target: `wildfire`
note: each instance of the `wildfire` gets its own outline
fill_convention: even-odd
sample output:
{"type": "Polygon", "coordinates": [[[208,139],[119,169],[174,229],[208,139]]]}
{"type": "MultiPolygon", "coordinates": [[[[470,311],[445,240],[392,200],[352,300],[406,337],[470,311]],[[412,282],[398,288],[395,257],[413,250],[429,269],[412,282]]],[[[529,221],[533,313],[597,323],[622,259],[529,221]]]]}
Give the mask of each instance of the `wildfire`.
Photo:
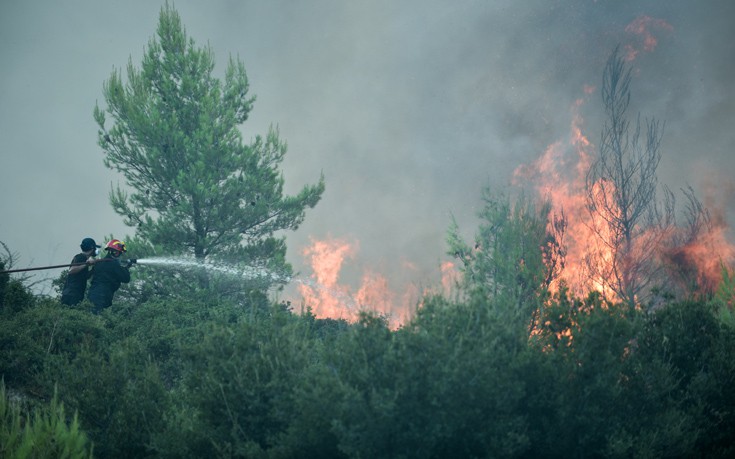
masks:
{"type": "MultiPolygon", "coordinates": [[[[609,282],[619,267],[635,276],[642,276],[641,271],[647,268],[643,265],[658,256],[663,256],[674,279],[665,279],[660,282],[675,290],[685,291],[693,287],[700,292],[712,292],[721,281],[723,265],[731,270],[735,259],[735,246],[728,240],[729,228],[722,207],[709,196],[701,211],[703,220],[695,231],[690,227],[674,227],[658,235],[653,230],[644,230],[628,249],[630,255],[623,258],[613,252],[613,243],[617,239],[606,222],[619,217],[619,210],[605,198],[612,195],[614,184],[600,179],[587,190],[586,178],[594,155],[594,147],[583,133],[583,120],[578,111],[584,102],[582,98],[573,104],[569,139],[552,143],[534,163],[517,168],[514,174],[514,184],[533,183],[540,198],[551,202],[554,215],[564,215],[567,225],[564,236],[565,257],[558,276],[549,287],[556,292],[563,280],[574,293],[583,296],[596,289],[612,301],[620,300],[611,289],[609,282]],[[590,212],[590,204],[604,211],[590,212]],[[713,216],[707,209],[714,209],[713,216]]],[[[553,214],[548,224],[549,233],[554,234],[553,214]]]]}
{"type": "Polygon", "coordinates": [[[302,250],[302,255],[308,259],[313,270],[309,284],[303,283],[297,285],[306,305],[312,308],[313,313],[318,317],[351,318],[354,313],[353,303],[350,297],[348,288],[338,284],[339,275],[344,259],[348,256],[353,257],[357,248],[345,240],[329,239],[324,241],[312,240],[312,244],[302,250]]]}
{"type": "MultiPolygon", "coordinates": [[[[430,288],[421,289],[414,284],[408,284],[398,289],[392,288],[388,279],[384,275],[369,269],[365,270],[357,287],[353,287],[340,280],[340,275],[346,259],[354,259],[358,251],[358,244],[342,239],[328,237],[323,240],[311,239],[311,244],[303,249],[302,254],[313,271],[306,280],[299,281],[298,288],[304,304],[319,318],[333,318],[355,321],[360,311],[371,311],[387,318],[389,326],[395,330],[410,319],[422,296],[432,292],[430,288]]],[[[443,262],[441,268],[443,294],[453,291],[459,273],[451,262],[443,262]]],[[[415,270],[413,263],[403,263],[404,269],[415,270]]]]}
{"type": "MultiPolygon", "coordinates": [[[[549,233],[557,236],[563,247],[557,274],[549,288],[557,292],[562,281],[577,295],[585,296],[589,291],[598,291],[612,301],[620,300],[612,290],[611,279],[625,271],[627,276],[639,276],[646,267],[634,259],[663,261],[679,268],[680,278],[694,279],[700,288],[713,289],[721,279],[722,266],[732,267],[735,257],[735,247],[728,240],[728,228],[723,214],[718,212],[712,220],[708,215],[703,229],[687,237],[681,236],[686,230],[674,226],[657,235],[644,228],[635,240],[629,240],[623,256],[617,251],[620,235],[614,234],[610,224],[620,217],[621,212],[610,198],[614,193],[615,184],[601,177],[596,183],[587,183],[596,148],[584,134],[584,121],[580,113],[587,97],[595,93],[596,87],[586,84],[582,89],[584,96],[572,103],[570,132],[567,138],[550,144],[535,162],[518,167],[514,173],[514,184],[533,183],[540,198],[551,202],[552,210],[548,224],[549,233]],[[563,215],[564,225],[556,224],[563,215]]],[[[396,293],[385,276],[372,270],[365,270],[358,287],[353,288],[340,282],[339,275],[346,258],[355,258],[357,244],[338,239],[315,240],[302,251],[313,271],[308,281],[302,282],[299,288],[304,303],[319,317],[355,319],[360,310],[374,311],[388,318],[390,325],[395,328],[408,321],[421,296],[430,292],[412,285],[405,287],[402,294],[396,293]]],[[[659,43],[655,34],[674,30],[666,21],[640,15],[624,29],[635,38],[624,47],[627,61],[635,60],[640,51],[652,52],[659,43]]],[[[443,293],[449,294],[457,283],[459,273],[450,261],[441,265],[443,293]]]]}
{"type": "MultiPolygon", "coordinates": [[[[656,48],[658,41],[652,30],[653,28],[657,31],[662,30],[666,32],[672,32],[673,28],[669,23],[662,19],[653,18],[643,15],[638,17],[626,26],[625,31],[639,38],[641,42],[643,50],[647,52],[651,52],[656,48]]],[[[639,44],[626,44],[626,60],[631,61],[635,59],[640,51],[639,44]]]]}
{"type": "Polygon", "coordinates": [[[735,259],[735,246],[730,242],[729,233],[730,229],[727,223],[722,205],[709,195],[705,201],[708,210],[703,223],[703,229],[691,234],[684,238],[679,238],[682,242],[668,250],[664,255],[675,268],[674,273],[678,277],[677,281],[686,288],[695,288],[700,291],[713,292],[722,280],[722,268],[732,269],[735,259]]]}
{"type": "MultiPolygon", "coordinates": [[[[353,287],[340,281],[340,275],[346,259],[354,259],[358,251],[358,244],[335,238],[328,237],[323,240],[312,239],[310,245],[302,250],[302,254],[311,268],[312,273],[307,280],[300,281],[298,289],[305,306],[309,306],[316,317],[323,318],[340,318],[352,321],[356,319],[360,311],[366,310],[374,312],[386,317],[391,328],[398,328],[409,320],[422,295],[429,293],[428,289],[421,290],[415,284],[409,284],[398,290],[391,288],[389,281],[385,276],[370,269],[365,269],[358,286],[353,287]]],[[[451,262],[445,262],[442,266],[442,284],[447,294],[450,290],[458,273],[451,262]]],[[[410,263],[403,263],[404,269],[415,270],[415,266],[410,263]]]]}
{"type": "MultiPolygon", "coordinates": [[[[534,183],[537,192],[540,197],[551,202],[553,214],[564,215],[567,220],[567,226],[564,237],[566,255],[561,271],[550,287],[552,291],[556,291],[561,281],[566,282],[573,292],[581,294],[590,290],[605,291],[604,283],[593,272],[604,272],[605,265],[611,258],[610,249],[602,244],[599,233],[604,230],[603,226],[592,220],[587,205],[585,186],[587,173],[591,163],[593,145],[583,133],[583,120],[579,111],[585,100],[579,98],[572,106],[572,120],[568,140],[552,143],[534,163],[517,168],[514,174],[514,184],[518,185],[524,182],[534,183]]],[[[552,220],[549,224],[549,231],[553,233],[552,220]]]]}

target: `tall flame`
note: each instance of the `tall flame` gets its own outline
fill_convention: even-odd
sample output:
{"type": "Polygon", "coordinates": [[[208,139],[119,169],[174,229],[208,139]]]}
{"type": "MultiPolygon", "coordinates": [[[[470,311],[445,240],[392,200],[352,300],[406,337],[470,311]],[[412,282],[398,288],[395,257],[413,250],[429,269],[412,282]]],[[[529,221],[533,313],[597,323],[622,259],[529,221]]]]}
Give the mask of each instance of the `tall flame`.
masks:
{"type": "Polygon", "coordinates": [[[322,241],[312,239],[311,245],[302,249],[302,255],[309,260],[313,271],[310,284],[302,283],[298,285],[299,291],[303,298],[306,305],[310,307],[317,317],[350,318],[354,313],[348,289],[338,284],[338,279],[345,257],[354,256],[356,250],[353,244],[343,240],[335,239],[329,239],[322,241]]]}
{"type": "MultiPolygon", "coordinates": [[[[578,99],[572,106],[572,119],[569,136],[566,140],[556,142],[548,146],[542,155],[530,165],[522,165],[514,171],[514,184],[518,185],[527,182],[534,183],[537,193],[542,199],[549,200],[555,215],[564,215],[567,221],[564,239],[566,255],[561,271],[550,287],[552,291],[558,289],[560,281],[566,282],[573,292],[581,294],[590,290],[605,291],[605,286],[594,272],[604,272],[604,265],[610,261],[612,255],[609,248],[600,241],[599,232],[604,230],[604,226],[593,220],[587,206],[585,186],[587,173],[591,164],[593,145],[583,133],[583,120],[579,111],[585,99],[578,99]],[[595,269],[591,269],[590,262],[595,269]]],[[[553,233],[552,218],[549,223],[549,231],[553,233]]]]}
{"type": "MultiPolygon", "coordinates": [[[[346,259],[354,259],[358,250],[358,244],[335,238],[329,237],[323,240],[311,239],[311,244],[301,251],[312,269],[312,273],[307,280],[300,281],[298,289],[304,303],[318,318],[340,318],[353,321],[357,318],[360,311],[371,311],[386,318],[390,327],[395,329],[408,321],[418,305],[421,295],[428,293],[428,289],[420,290],[415,284],[409,284],[397,290],[391,287],[389,280],[383,275],[371,269],[365,269],[358,286],[354,288],[340,280],[340,275],[346,259]]],[[[458,274],[452,269],[454,265],[450,263],[442,266],[443,281],[447,286],[451,285],[450,277],[458,274]]],[[[402,265],[405,270],[416,270],[415,265],[407,262],[402,265]]]]}
{"type": "MultiPolygon", "coordinates": [[[[586,101],[580,97],[571,107],[572,118],[568,138],[550,144],[535,162],[518,167],[514,172],[514,184],[533,183],[538,195],[551,203],[552,210],[547,229],[553,234],[563,229],[563,258],[558,274],[549,287],[555,291],[563,280],[575,294],[584,295],[593,290],[599,291],[610,300],[618,300],[608,285],[616,264],[613,242],[616,237],[604,219],[617,213],[614,203],[602,202],[609,195],[614,184],[600,180],[588,190],[587,178],[594,154],[594,147],[584,133],[580,109],[586,101]],[[606,215],[590,211],[590,203],[599,205],[612,215],[606,215]],[[561,215],[565,223],[559,227],[556,223],[561,215]]],[[[346,258],[354,258],[358,245],[343,240],[328,238],[324,240],[315,240],[302,251],[313,271],[308,281],[298,286],[304,302],[319,317],[355,319],[360,310],[367,309],[387,317],[392,327],[397,327],[409,319],[422,294],[430,293],[429,289],[421,290],[414,285],[406,287],[403,294],[396,294],[386,276],[371,270],[365,270],[359,285],[355,290],[340,282],[339,275],[346,258]]],[[[679,228],[674,228],[666,241],[645,234],[629,247],[632,258],[646,251],[656,250],[687,275],[694,273],[698,285],[711,289],[720,280],[722,264],[731,267],[735,259],[735,247],[728,240],[728,227],[722,214],[718,212],[706,230],[672,246],[671,241],[682,240],[679,228]],[[666,249],[664,242],[670,242],[666,249]]],[[[627,60],[634,60],[641,51],[652,52],[658,44],[657,33],[672,31],[673,27],[666,21],[640,15],[626,27],[625,31],[634,37],[625,47],[627,60]]],[[[449,295],[458,281],[458,271],[450,261],[442,264],[442,292],[449,295]]],[[[595,92],[595,86],[585,85],[582,90],[586,97],[595,92]]],[[[637,276],[635,268],[630,271],[637,276]]]]}
{"type": "MultiPolygon", "coordinates": [[[[520,166],[514,173],[514,184],[533,182],[539,196],[550,201],[553,214],[564,216],[567,224],[564,236],[565,258],[559,274],[550,287],[553,292],[558,289],[560,281],[564,281],[575,294],[584,295],[593,290],[599,291],[609,299],[618,300],[608,283],[613,274],[614,263],[630,263],[624,259],[614,260],[615,254],[610,242],[616,240],[605,220],[605,215],[589,211],[589,198],[600,205],[605,195],[601,190],[605,186],[608,197],[614,185],[601,180],[593,184],[590,193],[586,189],[586,179],[594,153],[593,146],[583,133],[583,119],[578,112],[584,101],[580,98],[572,105],[572,120],[568,139],[550,144],[541,156],[531,164],[520,166]]],[[[641,258],[645,253],[659,252],[669,263],[668,269],[680,279],[673,281],[672,288],[685,290],[695,287],[700,291],[712,291],[720,282],[723,265],[731,269],[735,260],[735,247],[729,239],[729,228],[721,205],[708,196],[705,208],[711,210],[700,230],[686,238],[681,234],[692,229],[674,227],[668,235],[660,237],[647,230],[630,247],[630,259],[641,258]]],[[[634,266],[627,265],[632,276],[642,275],[634,266]]],[[[606,202],[608,212],[616,213],[614,203],[606,202]]],[[[554,234],[553,215],[548,224],[549,231],[554,234]]]]}

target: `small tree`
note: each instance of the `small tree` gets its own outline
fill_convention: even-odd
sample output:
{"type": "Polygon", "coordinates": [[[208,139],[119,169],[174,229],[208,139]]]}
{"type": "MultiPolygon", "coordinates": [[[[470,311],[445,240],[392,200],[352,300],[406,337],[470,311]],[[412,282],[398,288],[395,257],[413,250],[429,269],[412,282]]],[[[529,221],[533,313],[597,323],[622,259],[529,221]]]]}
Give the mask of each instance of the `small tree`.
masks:
{"type": "Polygon", "coordinates": [[[290,268],[285,261],[285,238],[275,238],[274,233],[280,230],[296,229],[303,220],[306,207],[313,208],[320,199],[324,189],[323,176],[316,185],[305,186],[296,196],[283,196],[284,179],[278,168],[286,152],[286,144],[280,140],[277,129],[270,129],[266,137],[256,136],[251,144],[244,146],[239,126],[247,120],[255,98],[248,95],[249,86],[243,62],[230,58],[223,82],[213,76],[214,56],[211,49],[196,47],[193,39],[188,39],[177,12],[167,4],[161,9],[156,38],[150,40],[140,68],[134,67],[131,60],[127,67],[127,84],[119,71],[114,71],[103,87],[107,110],[95,106],[94,117],[99,126],[98,142],[105,154],[104,163],[108,167],[122,173],[132,191],[128,192],[118,187],[110,192],[110,201],[116,213],[123,216],[126,224],[136,228],[137,236],[168,254],[187,254],[201,261],[211,258],[242,262],[253,267],[264,267],[286,274],[290,268]],[[113,120],[112,127],[106,127],[107,116],[113,120]]]}
{"type": "Polygon", "coordinates": [[[661,268],[656,251],[673,223],[673,196],[666,189],[663,205],[657,199],[657,168],[661,158],[660,145],[662,137],[662,126],[654,118],[642,125],[639,115],[634,125],[628,120],[627,111],[630,101],[631,72],[616,48],[608,60],[603,75],[602,98],[608,120],[603,125],[598,156],[589,169],[586,180],[587,204],[591,217],[591,224],[599,239],[599,247],[588,260],[589,267],[596,281],[613,291],[622,300],[631,305],[642,300],[661,268]]]}
{"type": "Polygon", "coordinates": [[[544,203],[538,210],[534,203],[521,193],[514,201],[506,195],[496,195],[487,187],[483,192],[484,207],[478,214],[482,221],[472,246],[464,242],[455,222],[450,229],[448,238],[449,252],[462,261],[461,269],[465,274],[464,285],[471,291],[479,292],[493,300],[503,296],[518,308],[527,308],[535,304],[532,300],[542,290],[547,288],[556,275],[563,256],[560,238],[564,231],[564,217],[550,217],[550,203],[544,203]]]}

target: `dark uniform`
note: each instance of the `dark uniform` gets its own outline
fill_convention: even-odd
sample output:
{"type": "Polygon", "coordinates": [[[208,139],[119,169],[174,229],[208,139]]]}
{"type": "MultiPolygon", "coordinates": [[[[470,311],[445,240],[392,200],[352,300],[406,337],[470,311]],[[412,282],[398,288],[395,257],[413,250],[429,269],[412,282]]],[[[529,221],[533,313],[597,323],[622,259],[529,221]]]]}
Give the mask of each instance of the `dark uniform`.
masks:
{"type": "MultiPolygon", "coordinates": [[[[80,272],[68,274],[63,290],[62,289],[61,303],[67,305],[75,305],[79,303],[84,299],[84,295],[87,287],[87,282],[90,276],[90,270],[88,267],[84,267],[80,272]]],[[[72,264],[77,264],[86,263],[89,258],[85,253],[80,253],[75,255],[72,261],[72,264]]]]}
{"type": "Polygon", "coordinates": [[[96,260],[89,260],[96,255],[98,247],[100,248],[92,238],[87,237],[83,239],[80,245],[82,252],[78,254],[73,258],[62,293],[61,299],[61,303],[67,305],[75,305],[82,301],[87,287],[87,282],[90,276],[89,264],[96,260]]]}
{"type": "Polygon", "coordinates": [[[92,271],[92,279],[88,294],[88,299],[95,305],[94,312],[98,314],[105,308],[111,306],[114,294],[119,288],[121,284],[130,282],[130,273],[128,267],[122,265],[120,260],[108,253],[108,255],[96,263],[92,271]]]}

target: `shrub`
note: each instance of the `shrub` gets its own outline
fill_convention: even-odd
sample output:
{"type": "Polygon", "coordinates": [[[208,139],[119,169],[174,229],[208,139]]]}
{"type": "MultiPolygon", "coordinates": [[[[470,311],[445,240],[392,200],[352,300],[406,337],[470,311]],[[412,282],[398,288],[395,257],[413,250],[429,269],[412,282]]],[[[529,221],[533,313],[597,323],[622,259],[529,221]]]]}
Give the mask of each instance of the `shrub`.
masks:
{"type": "Polygon", "coordinates": [[[0,457],[7,458],[60,458],[79,459],[92,457],[92,447],[86,435],[80,428],[76,413],[70,421],[67,420],[63,404],[59,402],[55,395],[52,399],[50,405],[36,408],[31,414],[24,413],[18,403],[10,401],[3,381],[0,385],[0,457]]]}

